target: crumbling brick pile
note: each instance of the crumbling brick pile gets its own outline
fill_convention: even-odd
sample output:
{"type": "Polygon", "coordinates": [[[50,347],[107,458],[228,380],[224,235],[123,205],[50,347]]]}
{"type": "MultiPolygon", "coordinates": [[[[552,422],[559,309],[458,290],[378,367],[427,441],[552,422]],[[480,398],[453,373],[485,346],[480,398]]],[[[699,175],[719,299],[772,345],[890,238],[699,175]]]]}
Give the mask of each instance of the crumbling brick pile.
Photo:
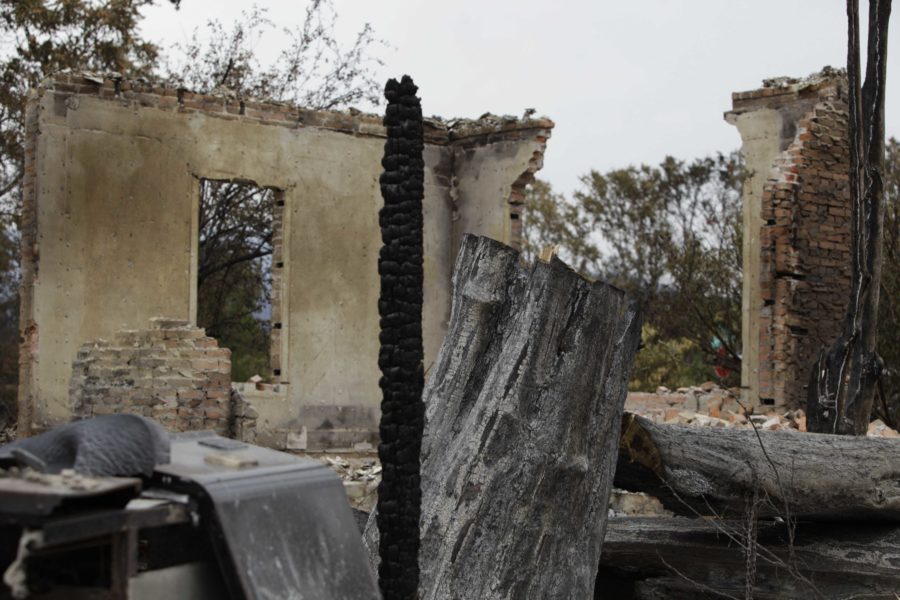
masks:
{"type": "Polygon", "coordinates": [[[235,424],[244,435],[255,426],[255,412],[238,398],[236,403],[238,410],[232,410],[231,369],[230,349],[219,347],[216,340],[206,335],[204,330],[183,321],[161,318],[153,318],[148,329],[117,332],[112,341],[99,340],[85,344],[78,351],[70,384],[70,399],[74,414],[79,417],[116,413],[134,413],[153,418],[171,431],[211,429],[222,435],[234,434],[235,424]]]}
{"type": "Polygon", "coordinates": [[[624,409],[658,423],[702,427],[750,429],[756,428],[767,431],[806,431],[806,419],[803,409],[786,410],[782,407],[757,406],[741,403],[739,388],[722,388],[710,381],[698,386],[683,387],[676,390],[660,387],[654,393],[640,392],[629,392],[624,409]]]}
{"type": "MultiPolygon", "coordinates": [[[[807,432],[806,416],[803,409],[788,409],[781,407],[751,405],[741,402],[739,388],[723,389],[711,381],[698,386],[685,387],[672,390],[662,386],[654,392],[629,392],[625,405],[625,411],[647,418],[656,423],[674,425],[688,425],[694,427],[732,428],[737,429],[756,429],[764,431],[807,432]]],[[[871,437],[900,437],[900,433],[878,420],[872,422],[866,434],[871,437]]]]}
{"type": "Polygon", "coordinates": [[[706,382],[698,386],[682,387],[674,390],[661,386],[654,392],[629,392],[626,401],[625,410],[651,419],[658,423],[675,422],[684,422],[690,416],[704,416],[736,422],[744,412],[739,402],[740,392],[737,388],[724,389],[713,382],[706,382]]]}
{"type": "Polygon", "coordinates": [[[761,254],[760,289],[763,304],[760,320],[759,393],[762,403],[793,406],[804,404],[810,369],[821,350],[828,347],[838,334],[849,293],[850,279],[850,220],[849,155],[847,135],[848,110],[845,86],[836,84],[819,91],[819,101],[811,112],[799,121],[794,140],[776,163],[764,188],[761,202],[763,225],[760,235],[761,254]]]}

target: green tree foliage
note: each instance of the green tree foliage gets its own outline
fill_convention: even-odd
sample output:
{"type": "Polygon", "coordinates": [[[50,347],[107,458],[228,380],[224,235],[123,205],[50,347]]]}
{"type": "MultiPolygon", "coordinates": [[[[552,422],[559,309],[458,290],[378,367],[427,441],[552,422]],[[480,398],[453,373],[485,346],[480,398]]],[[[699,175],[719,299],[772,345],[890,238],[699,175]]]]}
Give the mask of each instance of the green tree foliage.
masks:
{"type": "Polygon", "coordinates": [[[8,220],[18,216],[20,187],[23,164],[23,130],[25,101],[28,90],[53,73],[71,69],[81,69],[102,72],[125,72],[140,76],[149,75],[158,58],[159,49],[153,44],[140,38],[137,32],[141,9],[155,2],[153,0],[0,0],[0,97],[0,210],[8,220]]]}
{"type": "Polygon", "coordinates": [[[208,335],[216,338],[221,346],[232,349],[232,380],[245,381],[257,374],[267,379],[270,372],[270,360],[269,356],[271,325],[265,312],[271,287],[265,262],[258,260],[248,260],[209,275],[198,288],[198,325],[205,328],[208,335]]]}
{"type": "Polygon", "coordinates": [[[741,305],[741,224],[740,193],[744,172],[738,152],[685,162],[668,157],[658,166],[641,165],[602,173],[593,171],[581,178],[582,187],[570,201],[553,192],[548,183],[536,182],[529,193],[524,224],[525,248],[531,252],[544,245],[558,245],[561,256],[586,275],[605,279],[626,290],[642,304],[645,318],[644,345],[636,360],[632,387],[648,389],[658,385],[679,386],[714,378],[712,365],[720,365],[732,371],[723,383],[733,386],[739,382],[741,305]]]}
{"type": "Polygon", "coordinates": [[[581,206],[567,201],[564,195],[554,191],[549,183],[536,178],[527,190],[523,227],[522,251],[528,261],[534,261],[546,247],[553,247],[562,258],[578,272],[595,277],[600,271],[600,252],[593,235],[592,223],[581,206]]]}

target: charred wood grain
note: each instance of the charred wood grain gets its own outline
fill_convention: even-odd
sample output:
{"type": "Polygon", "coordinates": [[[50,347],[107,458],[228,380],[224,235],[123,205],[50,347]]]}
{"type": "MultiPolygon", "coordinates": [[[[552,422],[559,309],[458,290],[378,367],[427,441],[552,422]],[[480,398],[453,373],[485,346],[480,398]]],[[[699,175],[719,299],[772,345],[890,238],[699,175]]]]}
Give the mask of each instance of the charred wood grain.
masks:
{"type": "Polygon", "coordinates": [[[848,32],[847,66],[849,94],[849,128],[851,209],[851,290],[840,334],[827,351],[821,352],[811,371],[807,395],[808,426],[810,431],[849,435],[866,435],[877,384],[883,365],[876,353],[878,306],[883,257],[885,144],[884,115],[888,29],[892,0],[869,0],[867,63],[864,83],[860,84],[860,42],[858,0],[847,0],[848,32]]]}
{"type": "Polygon", "coordinates": [[[379,456],[383,466],[382,478],[378,490],[379,510],[377,516],[380,543],[379,584],[385,600],[405,600],[415,598],[418,586],[419,517],[421,496],[420,483],[420,452],[424,422],[422,314],[423,292],[423,197],[424,193],[423,120],[417,89],[410,77],[404,76],[400,82],[390,79],[384,91],[388,103],[383,121],[387,131],[380,183],[384,204],[379,214],[383,245],[380,251],[378,268],[381,279],[381,292],[378,306],[380,318],[380,350],[378,361],[382,374],[379,384],[382,391],[379,456]]]}
{"type": "Polygon", "coordinates": [[[426,385],[426,425],[422,459],[423,494],[420,598],[427,599],[585,598],[591,596],[604,530],[627,382],[640,334],[640,318],[621,290],[582,278],[557,259],[522,268],[517,251],[484,237],[466,236],[455,264],[453,306],[449,329],[426,385]]]}
{"type": "MultiPolygon", "coordinates": [[[[739,520],[637,517],[609,519],[600,562],[595,598],[636,599],[745,598],[746,564],[746,540],[740,534],[745,524],[739,520]]],[[[751,596],[756,600],[821,599],[876,599],[895,600],[895,594],[900,588],[900,526],[877,523],[831,522],[798,522],[791,539],[783,522],[763,521],[758,523],[756,542],[756,574],[751,596]]]]}

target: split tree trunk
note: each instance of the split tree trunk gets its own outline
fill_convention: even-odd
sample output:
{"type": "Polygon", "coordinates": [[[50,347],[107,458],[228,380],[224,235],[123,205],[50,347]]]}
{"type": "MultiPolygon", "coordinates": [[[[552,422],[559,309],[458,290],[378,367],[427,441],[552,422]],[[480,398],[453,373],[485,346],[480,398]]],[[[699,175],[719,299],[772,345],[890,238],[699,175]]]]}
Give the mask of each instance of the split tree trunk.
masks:
{"type": "Polygon", "coordinates": [[[786,518],[860,518],[900,521],[900,440],[762,431],[734,430],[656,424],[642,417],[626,413],[614,483],[621,489],[645,492],[659,498],[665,507],[677,514],[733,516],[742,514],[754,498],[766,500],[757,507],[758,516],[780,516],[786,518]]]}
{"type": "Polygon", "coordinates": [[[590,598],[604,533],[627,381],[640,336],[640,318],[620,289],[583,279],[556,258],[522,269],[517,251],[486,238],[466,235],[455,266],[453,306],[449,329],[425,388],[426,427],[422,459],[423,494],[420,598],[429,599],[590,598]]]}
{"type": "MultiPolygon", "coordinates": [[[[651,599],[746,598],[747,552],[746,523],[741,521],[674,518],[635,517],[610,519],[601,557],[596,598],[651,599]]],[[[761,521],[755,535],[755,582],[751,589],[754,600],[780,600],[788,598],[816,599],[877,598],[893,599],[900,588],[900,573],[896,566],[896,557],[900,552],[900,527],[881,524],[843,523],[799,523],[791,541],[782,524],[761,521]]]]}
{"type": "Polygon", "coordinates": [[[848,32],[849,142],[851,163],[850,172],[851,204],[851,251],[852,261],[851,292],[840,335],[827,352],[820,355],[811,372],[807,404],[808,426],[812,432],[864,435],[867,429],[881,364],[876,354],[877,320],[882,261],[884,206],[884,109],[888,28],[892,0],[870,0],[867,59],[865,82],[860,87],[860,56],[858,0],[847,0],[848,32]]]}

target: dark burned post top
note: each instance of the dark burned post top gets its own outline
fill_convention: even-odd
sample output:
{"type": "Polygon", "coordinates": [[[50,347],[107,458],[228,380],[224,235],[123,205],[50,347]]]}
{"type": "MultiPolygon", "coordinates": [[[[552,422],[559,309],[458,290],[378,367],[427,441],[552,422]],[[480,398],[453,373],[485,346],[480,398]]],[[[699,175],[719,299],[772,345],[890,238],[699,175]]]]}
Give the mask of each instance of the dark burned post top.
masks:
{"type": "Polygon", "coordinates": [[[422,314],[423,292],[423,197],[424,193],[423,124],[420,100],[416,96],[417,88],[409,76],[403,76],[402,81],[388,80],[384,94],[388,102],[384,121],[387,131],[380,183],[384,204],[379,216],[383,244],[378,263],[381,285],[379,312],[381,329],[379,363],[382,374],[379,384],[382,390],[379,456],[383,466],[382,480],[378,489],[378,527],[380,538],[379,584],[385,600],[416,598],[419,577],[420,453],[424,424],[422,314]]]}

